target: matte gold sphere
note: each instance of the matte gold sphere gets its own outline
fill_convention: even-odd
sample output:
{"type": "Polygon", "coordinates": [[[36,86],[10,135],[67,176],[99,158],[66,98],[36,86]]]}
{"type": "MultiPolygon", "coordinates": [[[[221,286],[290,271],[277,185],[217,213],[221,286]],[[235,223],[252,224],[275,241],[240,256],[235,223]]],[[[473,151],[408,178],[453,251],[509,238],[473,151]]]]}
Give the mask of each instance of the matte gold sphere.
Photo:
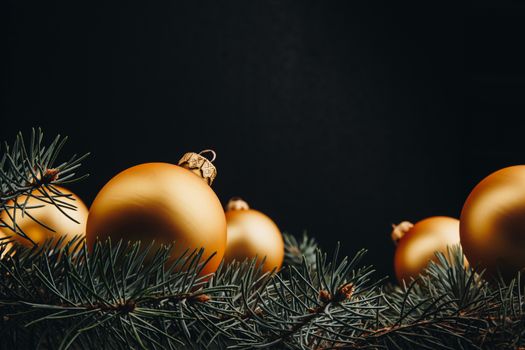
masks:
{"type": "MultiPolygon", "coordinates": [[[[29,237],[37,244],[43,243],[46,239],[66,236],[71,238],[77,235],[83,235],[85,232],[88,213],[88,209],[79,197],[68,190],[58,186],[53,186],[60,192],[71,196],[67,197],[53,198],[67,204],[68,207],[62,207],[60,208],[79,223],[72,220],[66,216],[52,204],[46,203],[50,201],[37,191],[33,194],[42,198],[42,201],[31,196],[27,203],[27,212],[23,217],[20,209],[16,209],[16,225],[29,237]],[[54,232],[35,221],[31,217],[44,224],[55,231],[54,232]],[[42,206],[35,208],[29,208],[32,206],[42,206]]],[[[30,241],[17,234],[12,230],[8,228],[2,228],[3,234],[11,236],[13,240],[23,245],[30,247],[34,245],[30,241]]],[[[1,220],[11,225],[12,221],[10,217],[15,212],[12,208],[0,213],[1,220]]],[[[17,199],[18,205],[23,205],[28,197],[22,196],[17,199]]],[[[11,200],[7,205],[12,207],[15,203],[11,200]]],[[[64,244],[69,240],[65,239],[64,244]]]]}
{"type": "Polygon", "coordinates": [[[513,277],[519,271],[525,267],[525,165],[504,168],[493,173],[481,181],[472,191],[468,197],[462,209],[460,231],[462,245],[466,256],[472,264],[479,264],[488,270],[489,274],[495,274],[499,270],[505,278],[513,277]]]}
{"type": "Polygon", "coordinates": [[[248,259],[257,257],[259,264],[265,256],[266,259],[262,267],[262,272],[267,272],[281,267],[284,257],[284,243],[282,235],[278,227],[269,217],[257,210],[249,209],[248,205],[244,201],[237,199],[232,199],[229,204],[226,212],[227,228],[228,235],[226,252],[224,257],[227,262],[234,260],[241,261],[248,259]]]}
{"type": "Polygon", "coordinates": [[[103,241],[110,237],[114,241],[140,241],[147,246],[154,240],[157,246],[176,243],[170,259],[174,260],[186,250],[205,248],[205,258],[215,252],[216,254],[203,270],[203,274],[214,272],[222,259],[226,246],[226,222],[222,205],[214,192],[203,179],[191,171],[176,165],[164,163],[147,163],[132,167],[118,174],[107,183],[97,195],[90,209],[86,235],[88,246],[92,247],[97,238],[103,241]]]}
{"type": "Polygon", "coordinates": [[[414,225],[404,225],[407,231],[404,234],[398,241],[395,253],[394,262],[396,276],[400,284],[403,280],[410,283],[411,277],[416,278],[427,266],[431,260],[438,261],[435,252],[438,251],[448,256],[447,246],[457,245],[460,241],[459,236],[459,220],[450,217],[440,216],[426,218],[418,222],[414,225]]]}

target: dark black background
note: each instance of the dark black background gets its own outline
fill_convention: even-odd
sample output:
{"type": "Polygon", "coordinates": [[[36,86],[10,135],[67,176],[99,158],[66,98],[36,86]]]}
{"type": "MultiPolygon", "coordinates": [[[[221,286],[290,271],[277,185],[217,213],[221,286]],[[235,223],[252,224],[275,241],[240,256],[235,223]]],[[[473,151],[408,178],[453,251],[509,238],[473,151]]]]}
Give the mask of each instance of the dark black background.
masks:
{"type": "Polygon", "coordinates": [[[89,204],[103,184],[120,171],[137,163],[155,161],[176,162],[186,150],[216,149],[219,175],[213,188],[224,203],[230,196],[241,196],[274,219],[282,229],[299,235],[305,228],[328,250],[339,240],[349,255],[361,247],[369,248],[368,262],[375,264],[381,273],[391,274],[394,248],[389,239],[390,224],[405,219],[415,221],[431,215],[457,216],[470,189],[483,177],[501,167],[525,162],[523,123],[525,83],[523,44],[525,10],[517,1],[486,1],[442,3],[428,2],[368,2],[366,7],[355,2],[255,1],[184,2],[172,1],[42,2],[10,2],[4,12],[8,42],[3,56],[8,58],[2,81],[2,117],[0,139],[12,141],[17,130],[29,133],[31,126],[42,126],[49,137],[61,132],[71,138],[64,154],[93,152],[84,168],[92,177],[72,188],[89,204]]]}

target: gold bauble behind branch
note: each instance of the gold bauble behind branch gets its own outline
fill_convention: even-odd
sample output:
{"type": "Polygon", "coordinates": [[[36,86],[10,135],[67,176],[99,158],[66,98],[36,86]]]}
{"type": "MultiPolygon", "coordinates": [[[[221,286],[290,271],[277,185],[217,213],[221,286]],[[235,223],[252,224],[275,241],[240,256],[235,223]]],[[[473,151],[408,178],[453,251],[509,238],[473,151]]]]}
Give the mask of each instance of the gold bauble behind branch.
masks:
{"type": "Polygon", "coordinates": [[[44,191],[56,201],[60,203],[62,211],[55,206],[43,193],[37,190],[33,191],[31,197],[23,196],[18,197],[16,204],[17,209],[14,208],[15,202],[11,201],[7,203],[8,210],[4,211],[0,214],[0,219],[12,228],[5,227],[0,230],[7,236],[11,236],[12,240],[21,244],[29,247],[43,243],[47,239],[56,239],[63,236],[67,237],[63,242],[64,244],[76,235],[82,235],[85,233],[88,210],[80,198],[70,191],[53,184],[55,191],[60,193],[60,195],[49,190],[41,189],[44,191]],[[17,231],[21,231],[27,235],[31,240],[26,239],[12,230],[13,226],[13,216],[16,221],[17,231]],[[22,213],[21,207],[25,204],[26,208],[25,213],[22,213]],[[63,213],[64,211],[70,218],[63,213]]]}
{"type": "Polygon", "coordinates": [[[216,170],[209,160],[197,153],[187,153],[182,158],[179,166],[166,163],[148,163],[135,166],[123,171],[110,180],[97,195],[90,209],[87,227],[87,243],[91,248],[97,238],[104,241],[110,236],[112,240],[141,241],[145,246],[155,241],[157,247],[162,244],[166,245],[176,242],[170,259],[174,260],[186,250],[205,248],[204,258],[216,253],[203,270],[203,274],[214,272],[222,259],[226,245],[226,222],[221,203],[209,185],[215,177],[216,170]]]}
{"type": "Polygon", "coordinates": [[[411,277],[416,278],[427,266],[430,261],[438,261],[435,252],[440,251],[448,258],[448,253],[447,246],[450,246],[459,244],[459,220],[450,217],[440,216],[430,217],[420,221],[415,224],[405,221],[393,227],[392,238],[397,245],[394,260],[395,273],[399,283],[410,282],[411,277]]]}
{"type": "Polygon", "coordinates": [[[225,256],[225,260],[229,262],[233,260],[241,261],[248,259],[257,257],[259,263],[265,258],[264,264],[262,268],[263,272],[271,271],[273,269],[279,269],[282,264],[284,256],[284,243],[282,235],[276,224],[267,216],[259,211],[250,208],[246,202],[239,198],[233,198],[229,202],[226,208],[227,232],[228,232],[227,245],[225,256]]]}
{"type": "Polygon", "coordinates": [[[495,275],[498,269],[506,279],[512,277],[519,271],[525,268],[525,165],[504,168],[493,173],[481,181],[472,191],[468,197],[462,209],[460,231],[462,245],[466,256],[472,264],[479,264],[488,270],[489,275],[495,275]]]}

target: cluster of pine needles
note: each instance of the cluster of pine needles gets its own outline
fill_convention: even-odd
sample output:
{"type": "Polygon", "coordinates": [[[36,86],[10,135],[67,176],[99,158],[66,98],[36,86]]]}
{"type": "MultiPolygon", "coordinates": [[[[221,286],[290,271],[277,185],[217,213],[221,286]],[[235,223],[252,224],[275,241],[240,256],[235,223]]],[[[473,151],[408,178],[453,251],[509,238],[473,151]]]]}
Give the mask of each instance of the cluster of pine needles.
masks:
{"type": "MultiPolygon", "coordinates": [[[[203,250],[187,251],[173,262],[169,257],[173,247],[142,246],[137,242],[99,242],[89,250],[80,236],[68,242],[57,239],[29,247],[15,244],[6,239],[0,240],[0,349],[247,349],[260,348],[283,349],[525,349],[524,285],[519,274],[511,281],[485,280],[482,272],[465,265],[460,247],[450,247],[448,258],[437,252],[438,262],[431,262],[423,274],[406,285],[395,286],[374,275],[374,268],[360,263],[365,252],[361,250],[352,257],[342,256],[339,244],[329,255],[321,251],[313,238],[304,235],[301,239],[285,234],[285,262],[281,270],[263,273],[255,260],[222,264],[214,274],[203,275],[203,250]]],[[[68,203],[54,186],[84,178],[75,174],[83,157],[76,157],[58,165],[54,164],[64,139],[57,137],[47,148],[42,145],[43,134],[38,130],[33,132],[28,146],[19,134],[13,147],[5,147],[0,163],[0,212],[17,209],[19,215],[30,215],[32,208],[19,203],[15,209],[8,203],[21,196],[37,196],[43,203],[62,207],[68,203]]],[[[17,230],[15,214],[9,222],[0,221],[0,225],[17,230]]]]}

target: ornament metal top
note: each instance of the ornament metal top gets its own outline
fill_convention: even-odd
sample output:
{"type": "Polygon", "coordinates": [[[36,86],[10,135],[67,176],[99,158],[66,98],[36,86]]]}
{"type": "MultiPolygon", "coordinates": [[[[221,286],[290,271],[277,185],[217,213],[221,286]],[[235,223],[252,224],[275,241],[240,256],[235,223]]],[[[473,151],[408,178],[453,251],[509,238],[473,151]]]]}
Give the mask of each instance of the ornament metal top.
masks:
{"type": "Polygon", "coordinates": [[[232,198],[231,198],[226,207],[226,211],[239,210],[246,210],[250,209],[248,203],[239,197],[234,197],[232,198]]]}
{"type": "Polygon", "coordinates": [[[216,154],[213,150],[207,149],[198,153],[192,152],[185,153],[181,159],[179,160],[178,165],[189,170],[193,172],[200,177],[210,185],[211,185],[217,175],[217,171],[216,167],[212,163],[216,158],[216,154]],[[211,160],[201,155],[206,153],[210,153],[212,156],[211,160]]]}

